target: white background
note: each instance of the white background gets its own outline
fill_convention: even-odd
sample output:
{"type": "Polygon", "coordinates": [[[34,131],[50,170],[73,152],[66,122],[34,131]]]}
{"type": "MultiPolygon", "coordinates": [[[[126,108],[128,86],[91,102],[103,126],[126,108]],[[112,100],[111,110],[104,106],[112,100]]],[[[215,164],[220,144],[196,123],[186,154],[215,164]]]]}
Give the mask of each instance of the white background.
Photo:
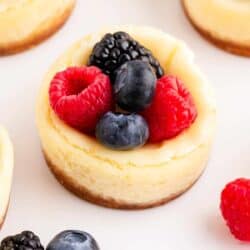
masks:
{"type": "Polygon", "coordinates": [[[239,250],[249,249],[249,245],[238,242],[230,235],[220,215],[219,206],[219,198],[221,190],[227,182],[240,176],[249,177],[250,170],[250,59],[231,55],[214,47],[201,38],[190,25],[183,14],[179,1],[175,0],[136,0],[132,1],[122,0],[79,0],[76,8],[68,23],[57,34],[47,41],[34,49],[18,55],[0,58],[0,121],[9,129],[15,148],[15,168],[13,188],[9,212],[5,225],[0,234],[0,238],[10,234],[14,234],[26,229],[34,230],[39,235],[45,244],[57,233],[65,229],[79,229],[88,231],[95,236],[103,250],[239,250]],[[216,141],[207,170],[198,183],[187,193],[180,198],[162,207],[148,210],[130,212],[107,209],[90,204],[79,199],[69,193],[57,183],[47,168],[42,156],[34,120],[35,100],[43,77],[48,68],[61,53],[76,40],[80,38],[85,34],[97,30],[100,26],[108,24],[129,24],[151,25],[162,29],[187,42],[196,54],[196,61],[209,78],[216,91],[218,106],[218,129],[216,141]]]}

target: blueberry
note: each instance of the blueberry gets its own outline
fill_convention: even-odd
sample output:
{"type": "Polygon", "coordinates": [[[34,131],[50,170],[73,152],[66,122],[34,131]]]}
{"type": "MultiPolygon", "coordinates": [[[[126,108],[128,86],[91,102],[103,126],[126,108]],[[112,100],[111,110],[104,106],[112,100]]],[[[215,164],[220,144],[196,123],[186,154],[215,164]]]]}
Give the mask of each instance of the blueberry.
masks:
{"type": "Polygon", "coordinates": [[[142,110],[148,106],[149,106],[153,98],[155,90],[157,78],[152,68],[148,62],[140,60],[135,60],[133,61],[129,61],[125,63],[117,70],[116,74],[116,78],[114,84],[114,91],[117,104],[123,109],[127,111],[133,112],[137,112],[142,110]]]}
{"type": "Polygon", "coordinates": [[[149,130],[146,122],[142,116],[135,114],[121,114],[109,112],[102,117],[97,125],[96,130],[96,136],[99,141],[106,146],[112,149],[119,150],[129,150],[144,145],[148,139],[149,135],[149,130]]]}
{"type": "Polygon", "coordinates": [[[81,231],[73,230],[68,230],[60,233],[49,243],[46,249],[47,250],[100,250],[100,249],[97,243],[93,237],[89,234],[85,232],[81,231]]]}

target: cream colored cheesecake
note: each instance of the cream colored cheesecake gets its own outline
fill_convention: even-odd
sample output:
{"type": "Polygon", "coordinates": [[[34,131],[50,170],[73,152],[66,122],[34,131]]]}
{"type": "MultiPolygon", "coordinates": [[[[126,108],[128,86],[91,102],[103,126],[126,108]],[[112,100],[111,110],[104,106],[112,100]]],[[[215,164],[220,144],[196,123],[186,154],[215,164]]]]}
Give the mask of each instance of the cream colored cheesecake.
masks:
{"type": "Polygon", "coordinates": [[[182,0],[185,11],[187,15],[191,22],[200,33],[215,44],[220,47],[230,52],[246,56],[250,56],[250,25],[249,27],[250,19],[250,1],[246,0],[182,0]]]}
{"type": "Polygon", "coordinates": [[[71,13],[75,4],[75,0],[4,0],[0,0],[0,55],[3,55],[15,53],[31,47],[37,44],[51,35],[64,24],[71,13]]]}
{"type": "Polygon", "coordinates": [[[4,128],[0,126],[0,227],[1,227],[4,221],[8,207],[11,188],[12,181],[12,177],[14,160],[13,147],[7,132],[4,128]]]}
{"type": "Polygon", "coordinates": [[[163,32],[149,27],[122,26],[124,27],[109,28],[85,37],[76,43],[61,56],[51,68],[46,76],[38,97],[36,108],[36,120],[42,144],[42,148],[48,164],[57,179],[67,188],[82,198],[98,204],[114,208],[135,209],[153,207],[164,203],[178,196],[191,187],[200,176],[206,166],[214,136],[216,120],[216,107],[213,92],[204,76],[193,62],[193,54],[184,43],[163,32]],[[70,127],[60,120],[50,107],[48,92],[50,82],[56,72],[60,71],[70,66],[85,65],[95,43],[99,41],[105,33],[118,31],[119,29],[130,34],[133,38],[152,51],[153,55],[158,59],[167,74],[175,75],[182,79],[193,96],[198,112],[198,116],[194,124],[188,129],[175,138],[156,144],[147,144],[141,148],[128,151],[116,151],[109,149],[102,145],[94,138],[88,136],[70,127]]]}

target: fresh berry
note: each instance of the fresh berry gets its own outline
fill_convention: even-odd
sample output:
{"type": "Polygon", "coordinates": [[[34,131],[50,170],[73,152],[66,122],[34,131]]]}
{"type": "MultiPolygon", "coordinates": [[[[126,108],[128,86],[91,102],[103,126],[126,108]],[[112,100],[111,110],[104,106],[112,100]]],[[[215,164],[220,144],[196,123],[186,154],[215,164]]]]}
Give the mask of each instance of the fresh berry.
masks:
{"type": "Polygon", "coordinates": [[[93,132],[98,121],[105,113],[112,109],[112,87],[110,83],[109,77],[102,73],[100,69],[93,67],[71,67],[61,72],[57,73],[51,82],[49,92],[50,102],[51,106],[57,115],[64,121],[71,126],[84,132],[89,133],[93,132]]]}
{"type": "Polygon", "coordinates": [[[238,239],[242,241],[250,241],[250,179],[240,178],[226,185],[224,189],[221,194],[221,201],[220,206],[222,214],[232,234],[238,239]]]}
{"type": "Polygon", "coordinates": [[[135,61],[130,61],[124,64],[118,69],[114,86],[114,90],[116,101],[119,107],[127,111],[134,112],[140,111],[149,106],[153,98],[157,79],[153,70],[149,63],[138,60],[133,60],[135,61]]]}
{"type": "Polygon", "coordinates": [[[142,116],[144,117],[148,124],[150,132],[150,136],[149,140],[152,142],[160,142],[178,135],[182,131],[187,128],[193,123],[197,116],[197,111],[192,97],[189,91],[185,87],[181,81],[175,77],[171,76],[165,76],[160,79],[157,82],[155,95],[151,104],[146,110],[142,112],[142,116]]]}
{"type": "Polygon", "coordinates": [[[81,231],[73,230],[68,230],[60,233],[49,243],[46,249],[47,250],[100,250],[100,249],[97,243],[93,237],[89,234],[85,232],[81,231]]]}
{"type": "Polygon", "coordinates": [[[131,149],[136,148],[145,144],[148,138],[149,134],[148,126],[145,121],[140,115],[134,114],[119,114],[108,112],[101,119],[98,124],[96,128],[96,136],[102,144],[112,149],[121,150],[127,150],[131,149]]]}
{"type": "Polygon", "coordinates": [[[6,238],[2,241],[0,246],[0,250],[44,250],[44,248],[41,243],[39,237],[37,236],[32,232],[28,231],[25,231],[21,233],[14,236],[10,236],[6,238]]]}
{"type": "Polygon", "coordinates": [[[124,32],[117,32],[113,34],[108,33],[104,36],[101,41],[96,44],[93,50],[89,60],[89,65],[94,65],[102,69],[104,73],[111,76],[112,82],[115,78],[115,74],[117,69],[123,64],[128,61],[135,60],[135,59],[142,60],[151,64],[152,68],[154,69],[157,76],[159,78],[164,74],[163,70],[160,65],[158,61],[154,57],[150,51],[141,45],[136,41],[128,34],[124,32]]]}

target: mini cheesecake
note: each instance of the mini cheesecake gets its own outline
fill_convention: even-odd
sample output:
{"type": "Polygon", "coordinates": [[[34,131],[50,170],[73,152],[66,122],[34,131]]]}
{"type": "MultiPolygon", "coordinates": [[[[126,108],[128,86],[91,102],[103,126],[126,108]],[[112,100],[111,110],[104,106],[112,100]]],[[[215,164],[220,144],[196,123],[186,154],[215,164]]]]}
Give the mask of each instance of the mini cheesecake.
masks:
{"type": "Polygon", "coordinates": [[[112,208],[131,209],[139,209],[157,206],[165,203],[180,195],[190,188],[202,174],[207,162],[214,136],[216,121],[216,107],[213,92],[205,77],[193,61],[193,54],[184,43],[161,31],[147,27],[123,26],[103,29],[99,32],[86,36],[76,43],[61,56],[50,69],[46,76],[38,97],[36,108],[36,121],[40,136],[43,152],[48,165],[55,176],[62,185],[80,197],[94,203],[112,208]],[[192,95],[197,109],[198,115],[194,123],[187,129],[174,138],[157,143],[148,143],[142,147],[126,151],[118,151],[110,149],[99,143],[95,137],[89,136],[69,126],[59,118],[50,106],[49,97],[49,91],[50,83],[56,72],[61,71],[68,67],[86,65],[95,44],[106,34],[122,30],[126,32],[141,44],[150,50],[164,69],[166,74],[174,75],[180,78],[192,95]]]}
{"type": "Polygon", "coordinates": [[[0,3],[0,55],[6,55],[16,53],[29,48],[39,43],[47,38],[59,29],[63,25],[70,15],[75,4],[75,0],[55,0],[51,1],[43,0],[2,0],[0,3]]]}
{"type": "Polygon", "coordinates": [[[7,211],[9,202],[12,179],[12,177],[14,160],[13,149],[12,144],[6,130],[2,127],[0,125],[0,227],[1,227],[4,221],[7,211]]]}
{"type": "Polygon", "coordinates": [[[250,2],[242,0],[182,0],[183,6],[186,14],[189,19],[194,27],[206,38],[211,42],[217,46],[229,52],[244,56],[250,56],[250,29],[249,25],[250,17],[250,2]]]}

